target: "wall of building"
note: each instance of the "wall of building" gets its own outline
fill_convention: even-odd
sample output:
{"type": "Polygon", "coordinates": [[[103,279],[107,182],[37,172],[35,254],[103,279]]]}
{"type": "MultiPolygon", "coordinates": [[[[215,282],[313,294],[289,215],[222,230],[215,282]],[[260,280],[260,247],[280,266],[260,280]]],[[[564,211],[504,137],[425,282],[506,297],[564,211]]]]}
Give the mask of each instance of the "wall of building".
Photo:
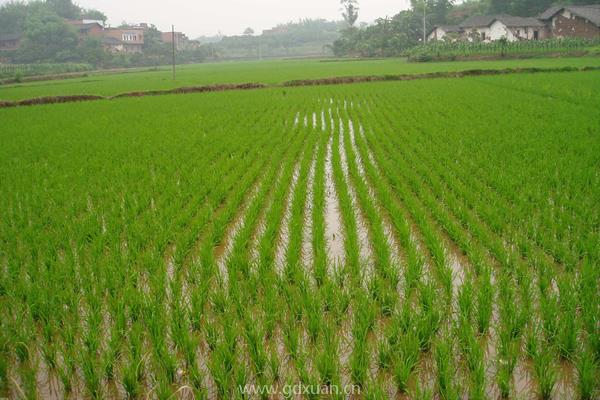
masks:
{"type": "Polygon", "coordinates": [[[600,28],[587,20],[572,14],[568,10],[564,10],[552,18],[551,24],[552,34],[555,37],[580,37],[592,39],[600,37],[600,28]]]}
{"type": "Polygon", "coordinates": [[[508,28],[507,28],[505,24],[501,22],[496,20],[491,25],[488,31],[487,37],[487,41],[493,41],[498,40],[504,38],[511,42],[518,40],[514,35],[512,31],[508,28]]]}
{"type": "Polygon", "coordinates": [[[428,37],[428,41],[441,40],[443,39],[446,34],[446,32],[442,29],[438,27],[431,32],[428,37]]]}
{"type": "Polygon", "coordinates": [[[129,44],[138,44],[140,45],[144,43],[144,31],[141,29],[132,29],[128,28],[124,29],[112,28],[114,29],[105,29],[103,36],[113,38],[121,42],[129,44]]]}

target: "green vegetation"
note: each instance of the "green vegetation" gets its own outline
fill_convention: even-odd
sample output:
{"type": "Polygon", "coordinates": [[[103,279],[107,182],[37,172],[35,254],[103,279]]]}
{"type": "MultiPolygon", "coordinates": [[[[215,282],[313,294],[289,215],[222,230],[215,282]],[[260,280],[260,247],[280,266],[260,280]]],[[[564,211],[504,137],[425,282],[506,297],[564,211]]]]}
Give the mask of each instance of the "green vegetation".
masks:
{"type": "Polygon", "coordinates": [[[484,56],[503,57],[527,56],[531,57],[546,54],[553,54],[562,53],[567,54],[577,52],[587,52],[600,44],[600,39],[594,40],[590,40],[574,38],[566,38],[562,39],[552,39],[536,41],[530,41],[510,42],[501,40],[489,43],[479,42],[458,42],[454,43],[441,41],[436,41],[423,45],[412,48],[405,53],[410,61],[437,61],[475,58],[484,56]]]}
{"type": "Polygon", "coordinates": [[[83,64],[65,63],[63,64],[0,64],[0,79],[5,79],[41,75],[48,75],[69,73],[76,72],[83,72],[92,70],[92,66],[88,64],[83,64]]]}
{"type": "Polygon", "coordinates": [[[126,92],[150,90],[169,89],[178,87],[214,84],[256,82],[271,84],[279,84],[290,80],[315,79],[337,76],[350,76],[410,74],[478,69],[495,69],[535,67],[548,68],[600,66],[600,57],[583,57],[577,58],[539,59],[426,63],[407,63],[405,59],[346,60],[279,60],[267,61],[210,63],[178,66],[176,80],[172,80],[171,69],[163,68],[157,70],[141,69],[115,73],[102,72],[88,73],[88,77],[54,81],[44,81],[16,84],[0,85],[0,99],[9,100],[58,95],[79,95],[86,94],[111,96],[126,92]]]}
{"type": "MultiPolygon", "coordinates": [[[[599,391],[600,210],[595,206],[600,195],[600,119],[600,72],[592,71],[478,77],[179,95],[0,109],[0,361],[0,397],[145,398],[267,398],[260,390],[288,391],[299,383],[309,390],[304,398],[319,398],[315,391],[352,390],[363,398],[383,399],[405,394],[413,398],[597,398],[599,391]],[[343,262],[329,257],[335,244],[342,246],[343,262]]],[[[309,68],[325,66],[391,68],[393,59],[367,63],[291,63],[308,73],[329,73],[309,68]]],[[[231,65],[217,80],[239,68],[262,64],[231,65]]],[[[265,71],[248,69],[245,76],[258,76],[265,71]]],[[[292,74],[281,70],[271,80],[292,74]]]]}

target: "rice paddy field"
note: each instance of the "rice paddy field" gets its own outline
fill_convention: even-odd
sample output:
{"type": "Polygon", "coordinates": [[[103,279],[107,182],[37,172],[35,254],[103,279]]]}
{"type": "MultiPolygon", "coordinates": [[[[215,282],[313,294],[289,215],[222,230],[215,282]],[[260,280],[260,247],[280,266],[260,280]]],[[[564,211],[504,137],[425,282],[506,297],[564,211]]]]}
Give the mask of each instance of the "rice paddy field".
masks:
{"type": "Polygon", "coordinates": [[[133,98],[0,109],[0,397],[36,399],[87,398],[191,399],[270,398],[440,399],[599,399],[600,321],[600,71],[586,71],[267,89],[133,98]]]}
{"type": "Polygon", "coordinates": [[[236,84],[254,82],[273,85],[295,80],[321,79],[336,76],[349,76],[415,74],[483,69],[526,68],[600,67],[600,57],[518,59],[512,60],[420,63],[409,63],[405,59],[391,58],[384,59],[330,60],[307,59],[303,60],[273,60],[238,62],[209,63],[178,66],[175,80],[172,79],[172,71],[169,66],[156,69],[137,69],[130,73],[91,72],[85,77],[60,80],[52,80],[15,84],[0,85],[0,100],[20,100],[34,97],[76,95],[91,95],[112,96],[128,92],[171,89],[179,87],[219,84],[236,84]]]}

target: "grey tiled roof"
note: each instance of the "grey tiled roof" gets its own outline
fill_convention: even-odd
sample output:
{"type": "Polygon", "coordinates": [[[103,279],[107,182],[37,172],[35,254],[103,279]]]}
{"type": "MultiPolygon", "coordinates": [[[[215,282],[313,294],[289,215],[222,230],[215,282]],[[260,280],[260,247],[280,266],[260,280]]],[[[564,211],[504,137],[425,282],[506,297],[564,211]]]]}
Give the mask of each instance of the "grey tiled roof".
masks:
{"type": "Polygon", "coordinates": [[[568,10],[570,12],[575,15],[585,19],[593,23],[598,26],[600,26],[600,4],[596,5],[570,6],[554,6],[547,10],[539,16],[540,19],[547,20],[551,18],[559,12],[564,9],[568,10]]]}
{"type": "Polygon", "coordinates": [[[489,26],[496,19],[501,16],[495,15],[483,15],[479,16],[472,16],[468,18],[459,25],[462,28],[471,28],[489,26]]]}
{"type": "Polygon", "coordinates": [[[496,19],[503,23],[508,27],[544,27],[545,25],[543,22],[536,18],[529,17],[525,18],[521,17],[503,16],[496,19]]]}
{"type": "Polygon", "coordinates": [[[11,41],[20,39],[22,36],[21,34],[17,33],[8,33],[4,34],[0,34],[0,41],[11,41]]]}
{"type": "Polygon", "coordinates": [[[528,17],[518,17],[502,14],[504,15],[495,15],[473,16],[469,18],[459,25],[460,27],[465,29],[489,26],[496,20],[501,22],[508,27],[542,27],[546,25],[536,18],[528,17]]]}

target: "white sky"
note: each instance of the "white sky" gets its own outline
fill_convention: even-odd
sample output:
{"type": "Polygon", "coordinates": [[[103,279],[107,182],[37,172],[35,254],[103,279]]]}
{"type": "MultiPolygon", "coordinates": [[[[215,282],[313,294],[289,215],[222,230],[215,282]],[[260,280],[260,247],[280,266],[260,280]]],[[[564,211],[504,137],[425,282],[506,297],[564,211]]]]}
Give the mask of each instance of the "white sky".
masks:
{"type": "MultiPolygon", "coordinates": [[[[227,35],[241,34],[246,27],[251,27],[258,33],[277,24],[308,17],[341,20],[341,7],[338,0],[215,0],[211,1],[191,0],[74,0],[74,2],[85,8],[95,8],[104,12],[108,18],[108,23],[114,26],[124,21],[135,23],[142,22],[154,23],[160,30],[170,30],[171,23],[175,25],[176,30],[185,32],[191,39],[202,35],[216,35],[219,31],[227,35]]],[[[370,22],[379,17],[391,16],[403,9],[408,8],[409,0],[359,0],[359,21],[370,22]]],[[[1,5],[10,0],[0,0],[1,5]]]]}

